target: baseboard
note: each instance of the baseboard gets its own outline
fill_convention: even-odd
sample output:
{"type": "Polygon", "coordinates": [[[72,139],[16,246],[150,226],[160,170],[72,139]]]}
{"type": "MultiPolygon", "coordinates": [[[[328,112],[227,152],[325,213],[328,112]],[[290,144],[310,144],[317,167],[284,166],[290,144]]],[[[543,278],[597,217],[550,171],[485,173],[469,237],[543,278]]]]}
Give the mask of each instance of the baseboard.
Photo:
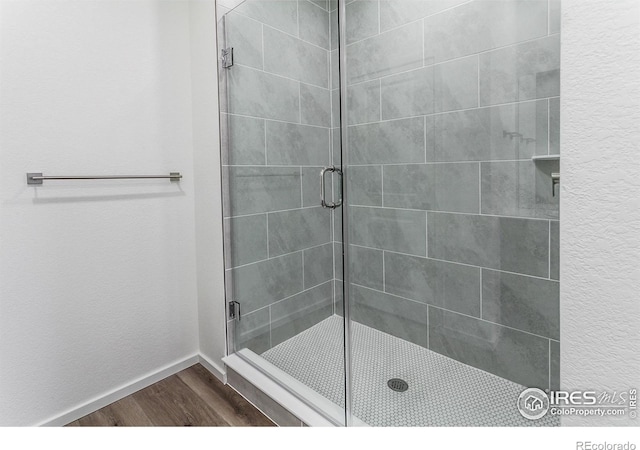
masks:
{"type": "Polygon", "coordinates": [[[218,379],[223,383],[227,385],[227,377],[226,370],[219,365],[212,361],[207,357],[201,354],[198,355],[200,364],[204,367],[218,379]]]}
{"type": "Polygon", "coordinates": [[[93,399],[77,407],[71,409],[66,412],[45,421],[36,426],[63,426],[123,398],[149,386],[199,362],[217,377],[224,376],[224,372],[219,370],[217,365],[205,359],[199,353],[182,360],[168,365],[150,374],[144,376],[130,383],[120,387],[106,394],[93,399]]]}

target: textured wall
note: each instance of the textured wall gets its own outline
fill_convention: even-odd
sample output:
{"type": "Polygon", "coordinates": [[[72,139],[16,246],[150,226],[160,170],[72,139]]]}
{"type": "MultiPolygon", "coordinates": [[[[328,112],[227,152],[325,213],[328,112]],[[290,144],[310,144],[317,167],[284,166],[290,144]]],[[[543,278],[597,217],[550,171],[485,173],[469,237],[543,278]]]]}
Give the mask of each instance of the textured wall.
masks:
{"type": "Polygon", "coordinates": [[[195,354],[198,350],[191,124],[188,3],[179,1],[91,2],[80,0],[48,2],[22,1],[0,3],[1,60],[0,105],[1,152],[0,221],[0,425],[33,425],[50,419],[195,354]],[[178,184],[162,181],[114,181],[46,182],[42,187],[26,187],[25,172],[34,171],[56,174],[162,173],[179,169],[185,178],[178,184]]]}
{"type": "MultiPolygon", "coordinates": [[[[640,188],[638,150],[640,138],[640,41],[638,32],[640,7],[636,0],[609,2],[571,0],[563,2],[562,90],[563,94],[562,121],[563,159],[562,163],[561,298],[562,357],[561,388],[569,390],[624,390],[639,385],[640,361],[638,324],[640,320],[638,285],[640,278],[640,188]]],[[[637,425],[637,419],[563,417],[563,425],[637,425]]]]}
{"type": "Polygon", "coordinates": [[[222,42],[234,50],[234,66],[220,71],[221,88],[223,92],[223,146],[224,182],[227,196],[224,203],[228,297],[241,303],[242,321],[229,323],[229,328],[238,325],[238,345],[260,353],[333,314],[333,241],[332,211],[320,207],[318,176],[322,167],[331,164],[332,130],[332,103],[331,88],[335,83],[330,74],[330,15],[328,2],[248,0],[244,2],[221,2],[233,9],[221,8],[226,14],[219,30],[222,42]]]}
{"type": "Polygon", "coordinates": [[[559,294],[557,266],[558,197],[552,197],[550,174],[558,168],[558,162],[532,162],[532,155],[558,154],[560,41],[557,3],[545,0],[481,1],[432,1],[418,2],[357,0],[346,4],[347,39],[348,175],[352,315],[353,319],[526,386],[557,387],[559,327],[559,294]]]}

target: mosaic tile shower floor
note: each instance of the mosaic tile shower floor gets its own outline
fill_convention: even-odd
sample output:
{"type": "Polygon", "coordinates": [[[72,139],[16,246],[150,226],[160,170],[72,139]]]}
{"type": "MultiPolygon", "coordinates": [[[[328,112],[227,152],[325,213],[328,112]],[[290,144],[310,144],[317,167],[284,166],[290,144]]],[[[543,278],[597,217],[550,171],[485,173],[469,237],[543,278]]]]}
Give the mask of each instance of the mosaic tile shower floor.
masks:
{"type": "MultiPolygon", "coordinates": [[[[353,345],[353,414],[371,426],[559,426],[559,418],[547,416],[534,422],[523,418],[516,408],[516,400],[525,387],[464,364],[419,346],[358,323],[352,323],[353,345]],[[405,392],[395,392],[386,385],[390,378],[401,378],[408,382],[410,388],[405,392]]],[[[344,402],[342,317],[332,316],[262,354],[265,359],[336,404],[343,407],[344,402]]]]}

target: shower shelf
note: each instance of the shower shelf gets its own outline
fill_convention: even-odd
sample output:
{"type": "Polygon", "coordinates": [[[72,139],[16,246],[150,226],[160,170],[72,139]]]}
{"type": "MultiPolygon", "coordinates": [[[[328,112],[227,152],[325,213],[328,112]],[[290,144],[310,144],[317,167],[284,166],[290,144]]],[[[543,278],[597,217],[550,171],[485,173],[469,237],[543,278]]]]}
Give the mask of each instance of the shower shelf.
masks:
{"type": "Polygon", "coordinates": [[[554,154],[552,155],[540,155],[532,156],[531,160],[536,161],[549,161],[560,160],[560,155],[558,154],[554,154]]]}

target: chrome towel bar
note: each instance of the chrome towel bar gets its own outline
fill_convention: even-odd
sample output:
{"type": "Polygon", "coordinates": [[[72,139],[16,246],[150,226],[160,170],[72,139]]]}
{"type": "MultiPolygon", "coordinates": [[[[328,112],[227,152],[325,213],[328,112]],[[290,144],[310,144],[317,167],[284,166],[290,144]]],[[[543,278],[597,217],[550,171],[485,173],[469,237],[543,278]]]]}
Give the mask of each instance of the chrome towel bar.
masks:
{"type": "Polygon", "coordinates": [[[45,176],[41,173],[27,173],[27,185],[42,185],[45,180],[83,180],[106,179],[168,179],[173,182],[181,181],[182,175],[178,172],[172,172],[168,175],[107,175],[85,176],[45,176]]]}

